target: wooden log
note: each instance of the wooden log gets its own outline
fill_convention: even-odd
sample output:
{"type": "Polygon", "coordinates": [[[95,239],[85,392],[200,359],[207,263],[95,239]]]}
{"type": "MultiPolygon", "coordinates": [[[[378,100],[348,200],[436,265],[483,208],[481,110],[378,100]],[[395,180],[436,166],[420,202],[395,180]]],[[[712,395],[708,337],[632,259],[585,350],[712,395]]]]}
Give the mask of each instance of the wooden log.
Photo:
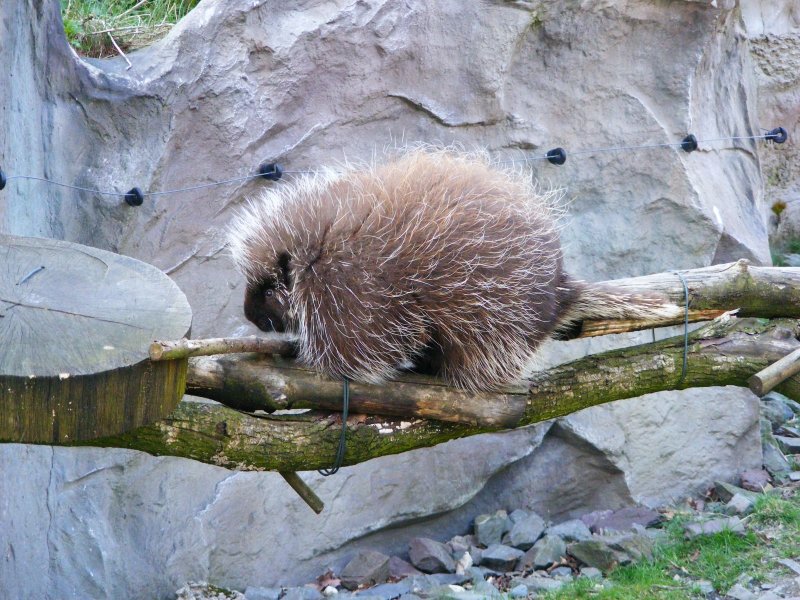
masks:
{"type": "MultiPolygon", "coordinates": [[[[201,357],[191,358],[187,380],[187,393],[216,400],[239,410],[272,412],[278,410],[307,408],[342,410],[342,383],[288,360],[269,356],[249,354],[240,356],[201,357]]],[[[512,427],[522,418],[527,402],[527,386],[508,387],[500,393],[483,392],[471,393],[447,386],[439,379],[420,375],[404,374],[381,385],[350,382],[350,407],[354,413],[391,415],[421,418],[486,427],[512,427]]]]}
{"type": "MultiPolygon", "coordinates": [[[[790,267],[765,267],[752,265],[743,259],[736,262],[680,271],[688,286],[690,310],[738,310],[738,317],[781,318],[800,318],[800,268],[790,267]]],[[[679,276],[672,271],[638,277],[626,278],[603,282],[623,290],[634,291],[646,290],[664,294],[674,303],[682,307],[685,303],[684,286],[679,276]]],[[[682,322],[681,316],[675,324],[682,322]]]]}
{"type": "MultiPolygon", "coordinates": [[[[800,268],[772,267],[755,266],[743,259],[736,262],[695,269],[679,271],[688,286],[689,322],[696,322],[715,318],[724,312],[737,309],[739,317],[783,318],[800,318],[800,268]]],[[[675,271],[601,282],[631,292],[646,290],[666,295],[671,301],[679,306],[686,305],[686,294],[680,277],[675,271]]],[[[684,315],[674,319],[657,321],[633,320],[586,321],[572,336],[581,338],[683,324],[684,315]]]]}
{"type": "MultiPolygon", "coordinates": [[[[691,335],[687,377],[680,376],[683,353],[683,336],[650,344],[589,357],[534,375],[524,413],[514,426],[538,422],[598,404],[662,390],[713,385],[745,385],[750,375],[798,348],[799,324],[795,321],[732,318],[727,315],[691,335]]],[[[212,402],[182,402],[167,419],[127,434],[91,441],[90,445],[134,448],[155,454],[183,456],[235,469],[307,470],[330,466],[339,441],[340,417],[315,410],[300,409],[301,414],[251,416],[212,402]]],[[[684,273],[690,288],[690,302],[705,310],[749,306],[748,311],[755,311],[758,304],[751,295],[772,306],[772,314],[799,314],[800,269],[751,268],[741,262],[684,273]],[[717,284],[706,286],[693,274],[711,269],[709,276],[717,284]],[[730,287],[728,294],[717,286],[730,287]]],[[[354,464],[372,458],[497,429],[479,425],[441,422],[410,417],[399,418],[353,414],[348,420],[348,448],[344,464],[354,464]]],[[[232,376],[241,366],[260,370],[259,360],[245,354],[239,357],[195,358],[191,361],[211,361],[197,380],[214,393],[238,388],[232,376]],[[227,380],[222,387],[216,379],[227,380]]],[[[800,378],[794,375],[778,386],[778,390],[793,398],[800,398],[800,378]]],[[[277,386],[275,390],[285,389],[286,383],[254,379],[247,403],[255,401],[259,387],[277,386]]],[[[683,287],[676,275],[664,274],[674,283],[663,283],[663,292],[683,295],[683,287]]],[[[267,393],[273,406],[297,408],[297,404],[267,393]]],[[[328,382],[335,389],[330,402],[340,409],[340,382],[328,382]]],[[[441,382],[419,380],[419,384],[441,391],[441,382]]],[[[646,286],[639,279],[633,287],[640,289],[646,286]]],[[[286,377],[286,373],[276,372],[274,378],[286,377]]],[[[280,367],[295,368],[289,361],[280,367]]],[[[236,404],[230,396],[224,400],[236,404]]],[[[382,412],[378,402],[375,411],[382,412]]]]}
{"type": "Polygon", "coordinates": [[[118,434],[163,419],[176,407],[184,392],[187,359],[152,364],[147,355],[147,346],[155,337],[178,338],[190,332],[191,311],[184,295],[168,277],[152,266],[113,253],[61,241],[0,235],[0,430],[0,441],[62,443],[118,434]]]}
{"type": "Polygon", "coordinates": [[[782,358],[754,375],[748,379],[748,386],[756,395],[760,396],[764,395],[776,386],[790,377],[800,372],[800,348],[782,358]]]}
{"type": "MultiPolygon", "coordinates": [[[[737,319],[729,316],[691,333],[686,379],[679,379],[684,349],[683,335],[650,344],[590,356],[537,374],[531,382],[527,407],[517,426],[539,422],[607,402],[677,388],[728,385],[744,386],[752,374],[798,348],[799,323],[793,320],[737,319]]],[[[330,466],[338,444],[341,426],[339,417],[310,409],[291,414],[252,416],[212,402],[183,401],[168,418],[158,423],[121,436],[87,442],[82,445],[123,447],[141,450],[152,454],[180,456],[237,470],[311,470],[330,466]]],[[[497,429],[454,423],[443,423],[430,420],[353,414],[348,418],[347,449],[343,464],[352,465],[377,457],[432,445],[497,429]]],[[[782,382],[777,389],[791,398],[800,400],[800,375],[782,382]]]]}
{"type": "MultiPolygon", "coordinates": [[[[211,398],[243,410],[263,409],[269,412],[277,409],[306,407],[335,409],[340,406],[339,384],[323,380],[286,362],[272,362],[254,357],[234,360],[214,359],[203,362],[191,361],[188,386],[191,393],[211,398]],[[292,388],[295,377],[298,381],[298,389],[292,388]]],[[[682,272],[689,292],[690,322],[712,319],[732,309],[744,316],[766,312],[776,316],[800,317],[800,268],[752,267],[746,260],[682,272]]],[[[457,397],[429,394],[430,387],[415,388],[413,380],[401,377],[385,386],[365,390],[357,397],[355,410],[372,414],[404,415],[485,426],[513,426],[523,412],[511,393],[502,398],[492,394],[464,395],[457,397]]],[[[673,272],[605,282],[621,289],[632,291],[650,290],[663,293],[678,305],[685,304],[685,291],[680,277],[673,272]]],[[[684,317],[661,321],[586,321],[578,337],[587,337],[683,323],[684,317]]],[[[423,381],[422,386],[438,385],[434,380],[423,381]]]]}

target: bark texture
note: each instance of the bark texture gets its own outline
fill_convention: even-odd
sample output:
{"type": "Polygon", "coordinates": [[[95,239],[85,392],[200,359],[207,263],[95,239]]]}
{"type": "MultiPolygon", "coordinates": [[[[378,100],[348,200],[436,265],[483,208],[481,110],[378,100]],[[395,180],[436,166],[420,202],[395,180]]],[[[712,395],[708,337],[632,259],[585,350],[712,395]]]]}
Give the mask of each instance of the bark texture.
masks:
{"type": "MultiPolygon", "coordinates": [[[[540,373],[532,377],[523,413],[510,428],[540,422],[596,405],[665,390],[724,385],[746,386],[751,375],[799,347],[800,324],[794,319],[738,319],[728,315],[689,335],[686,376],[681,377],[684,352],[684,337],[679,336],[655,343],[591,356],[540,373]]],[[[330,466],[337,448],[341,424],[341,416],[310,409],[295,409],[279,415],[247,414],[216,403],[183,401],[168,419],[125,435],[90,442],[86,445],[132,448],[158,455],[181,456],[237,470],[311,470],[330,466]]],[[[501,428],[426,420],[418,417],[401,418],[351,414],[348,420],[346,464],[351,465],[384,455],[397,453],[501,428]]],[[[800,398],[800,380],[793,376],[776,388],[791,398],[800,398]]]]}

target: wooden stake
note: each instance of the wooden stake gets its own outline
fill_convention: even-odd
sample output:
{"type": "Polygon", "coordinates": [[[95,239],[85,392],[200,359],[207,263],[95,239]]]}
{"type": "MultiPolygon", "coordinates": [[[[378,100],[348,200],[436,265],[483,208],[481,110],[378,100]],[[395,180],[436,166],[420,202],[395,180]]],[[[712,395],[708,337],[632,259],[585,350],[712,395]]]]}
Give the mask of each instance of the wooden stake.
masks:
{"type": "Polygon", "coordinates": [[[797,349],[771,365],[759,372],[748,379],[748,386],[756,395],[760,396],[764,395],[780,383],[792,376],[800,372],[800,349],[797,349]]]}
{"type": "Polygon", "coordinates": [[[324,508],[324,503],[315,493],[300,477],[296,472],[290,471],[278,471],[285,480],[297,493],[304,501],[316,514],[320,514],[324,508]]]}

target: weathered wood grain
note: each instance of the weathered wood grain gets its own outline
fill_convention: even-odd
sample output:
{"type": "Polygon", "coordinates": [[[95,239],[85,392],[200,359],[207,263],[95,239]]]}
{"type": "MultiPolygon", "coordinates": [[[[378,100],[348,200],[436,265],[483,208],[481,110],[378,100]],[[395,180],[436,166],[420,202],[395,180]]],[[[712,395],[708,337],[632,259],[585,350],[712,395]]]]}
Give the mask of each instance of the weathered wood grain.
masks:
{"type": "MultiPolygon", "coordinates": [[[[680,378],[684,347],[683,335],[654,343],[591,356],[538,373],[531,381],[525,412],[515,427],[547,420],[591,406],[653,392],[682,388],[724,385],[745,386],[750,375],[799,347],[800,322],[793,320],[766,320],[729,318],[709,325],[691,334],[686,378],[680,378]]],[[[90,441],[86,445],[137,449],[157,455],[181,456],[237,470],[310,470],[331,466],[337,448],[341,427],[341,417],[312,409],[300,414],[249,415],[212,402],[183,401],[166,420],[121,436],[90,441]]],[[[351,414],[348,420],[347,445],[344,464],[351,465],[382,456],[430,446],[450,440],[499,429],[421,419],[351,414]]],[[[776,388],[793,399],[800,399],[800,377],[791,377],[776,388]]]]}
{"type": "MultiPolygon", "coordinates": [[[[306,408],[342,410],[342,383],[282,357],[251,354],[247,355],[191,358],[187,382],[187,393],[214,399],[239,410],[263,410],[269,412],[277,410],[306,408]]],[[[350,407],[352,412],[421,418],[486,427],[510,427],[518,423],[524,414],[527,400],[527,387],[523,384],[496,393],[488,392],[471,393],[447,386],[440,379],[422,375],[402,374],[381,385],[350,382],[350,407]]]]}
{"type": "Polygon", "coordinates": [[[186,360],[150,363],[146,349],[154,338],[179,338],[189,333],[192,313],[184,295],[166,275],[150,265],[116,254],[62,241],[0,235],[0,441],[62,443],[122,433],[168,416],[180,400],[185,384],[186,360]]]}
{"type": "Polygon", "coordinates": [[[800,372],[800,349],[792,352],[751,377],[748,381],[749,388],[757,395],[762,396],[771,390],[777,385],[800,372]]]}

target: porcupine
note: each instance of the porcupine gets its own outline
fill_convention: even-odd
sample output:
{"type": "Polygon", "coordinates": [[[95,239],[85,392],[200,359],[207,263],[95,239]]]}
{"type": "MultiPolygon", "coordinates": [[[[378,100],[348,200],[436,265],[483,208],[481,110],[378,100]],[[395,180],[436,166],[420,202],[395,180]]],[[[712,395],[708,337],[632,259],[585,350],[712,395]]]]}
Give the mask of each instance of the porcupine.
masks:
{"type": "Polygon", "coordinates": [[[233,258],[248,280],[243,311],[261,330],[296,333],[299,360],[331,376],[378,383],[394,375],[402,364],[414,363],[437,372],[448,383],[469,390],[494,389],[519,378],[544,340],[582,319],[668,317],[680,315],[682,310],[658,295],[629,293],[576,280],[565,273],[551,195],[540,193],[528,175],[495,167],[484,155],[417,148],[381,165],[326,170],[272,187],[247,206],[231,223],[229,239],[233,258]]]}

